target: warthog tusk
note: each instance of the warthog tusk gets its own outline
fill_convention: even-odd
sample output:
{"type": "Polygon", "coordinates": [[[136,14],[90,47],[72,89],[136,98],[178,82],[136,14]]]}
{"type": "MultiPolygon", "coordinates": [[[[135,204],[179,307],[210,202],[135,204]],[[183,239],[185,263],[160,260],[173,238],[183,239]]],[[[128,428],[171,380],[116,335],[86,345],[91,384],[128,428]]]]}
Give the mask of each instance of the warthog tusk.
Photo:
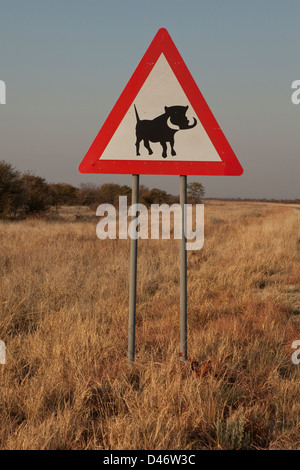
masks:
{"type": "Polygon", "coordinates": [[[180,127],[177,125],[172,124],[170,116],[167,120],[167,126],[171,129],[176,130],[180,130],[180,127]]]}

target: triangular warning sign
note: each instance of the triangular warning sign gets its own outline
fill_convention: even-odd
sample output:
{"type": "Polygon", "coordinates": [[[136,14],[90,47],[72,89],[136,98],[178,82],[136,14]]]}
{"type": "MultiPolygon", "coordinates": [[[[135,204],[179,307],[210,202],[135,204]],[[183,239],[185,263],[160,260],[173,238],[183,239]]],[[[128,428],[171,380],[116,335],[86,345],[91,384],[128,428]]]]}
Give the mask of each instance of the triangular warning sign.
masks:
{"type": "Polygon", "coordinates": [[[80,165],[78,170],[83,173],[194,175],[241,175],[243,170],[240,164],[191,75],[166,29],[160,29],[157,33],[145,54],[80,165]]]}

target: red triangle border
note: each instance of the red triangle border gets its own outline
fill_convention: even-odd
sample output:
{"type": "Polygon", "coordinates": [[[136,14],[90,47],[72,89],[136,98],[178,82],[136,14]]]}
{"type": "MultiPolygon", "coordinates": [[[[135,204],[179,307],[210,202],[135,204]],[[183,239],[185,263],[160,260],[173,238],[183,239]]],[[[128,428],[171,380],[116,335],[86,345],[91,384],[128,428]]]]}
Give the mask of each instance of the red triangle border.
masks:
{"type": "Polygon", "coordinates": [[[171,175],[226,175],[237,176],[242,174],[243,170],[239,162],[199,89],[166,29],[160,28],[144,55],[139,64],[99,132],[79,167],[80,173],[133,174],[143,174],[154,175],[158,174],[171,175]],[[222,161],[218,162],[206,161],[181,161],[117,160],[101,160],[101,156],[133,102],[158,59],[163,53],[177,79],[203,126],[222,161]]]}

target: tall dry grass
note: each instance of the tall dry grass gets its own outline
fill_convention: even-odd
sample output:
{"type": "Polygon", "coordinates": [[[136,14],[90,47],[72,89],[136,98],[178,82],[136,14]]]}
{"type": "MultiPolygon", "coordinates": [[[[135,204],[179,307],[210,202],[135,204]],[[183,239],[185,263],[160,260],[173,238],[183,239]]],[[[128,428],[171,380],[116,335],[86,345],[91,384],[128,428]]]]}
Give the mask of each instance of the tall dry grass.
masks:
{"type": "Polygon", "coordinates": [[[0,369],[0,448],[5,449],[202,449],[299,449],[299,387],[300,367],[291,362],[291,343],[300,337],[299,306],[300,248],[298,210],[258,203],[208,202],[205,206],[205,244],[201,251],[188,252],[188,361],[183,368],[179,362],[179,241],[143,240],[139,242],[137,301],[136,364],[130,371],[127,366],[129,240],[98,240],[95,231],[97,220],[81,208],[65,209],[59,214],[60,220],[32,220],[0,223],[1,252],[0,263],[0,337],[7,345],[7,363],[0,369]]]}

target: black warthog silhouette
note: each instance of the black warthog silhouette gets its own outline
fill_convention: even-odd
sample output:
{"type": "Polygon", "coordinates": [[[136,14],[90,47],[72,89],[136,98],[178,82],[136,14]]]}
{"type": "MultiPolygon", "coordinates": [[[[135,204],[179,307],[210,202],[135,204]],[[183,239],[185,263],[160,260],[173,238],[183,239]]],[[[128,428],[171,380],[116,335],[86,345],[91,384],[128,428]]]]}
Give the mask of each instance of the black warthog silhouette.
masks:
{"type": "Polygon", "coordinates": [[[136,128],[136,155],[139,156],[140,143],[143,139],[145,148],[148,150],[149,155],[154,154],[150,146],[149,142],[159,142],[161,145],[163,150],[162,155],[163,159],[167,157],[167,142],[169,142],[171,147],[171,155],[173,156],[177,155],[174,149],[174,135],[179,130],[194,128],[197,124],[197,120],[194,118],[193,124],[189,125],[189,122],[186,116],[188,106],[178,106],[164,107],[165,113],[152,120],[140,120],[135,104],[134,107],[137,121],[136,128]]]}

